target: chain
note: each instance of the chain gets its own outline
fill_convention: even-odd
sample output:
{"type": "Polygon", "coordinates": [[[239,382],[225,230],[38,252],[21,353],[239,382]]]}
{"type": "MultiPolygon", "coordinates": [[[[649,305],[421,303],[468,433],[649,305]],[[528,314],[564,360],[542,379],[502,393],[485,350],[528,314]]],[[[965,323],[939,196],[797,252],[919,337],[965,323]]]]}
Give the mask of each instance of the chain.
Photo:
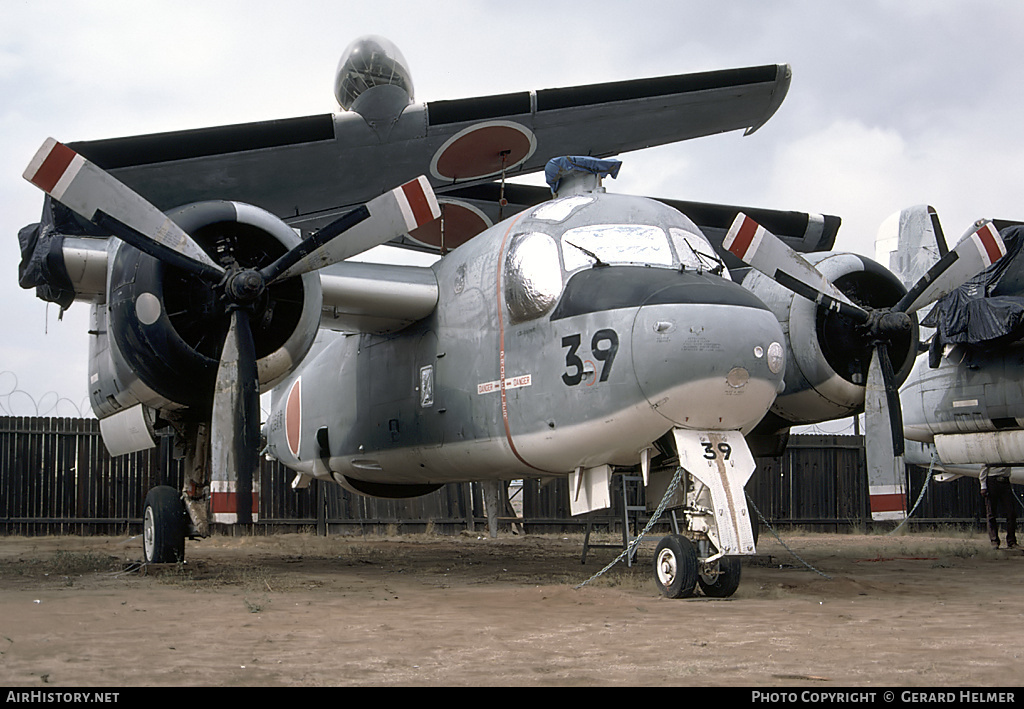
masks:
{"type": "Polygon", "coordinates": [[[602,569],[585,581],[574,587],[574,589],[579,589],[601,576],[628,555],[633,553],[636,548],[663,513],[669,501],[679,485],[684,471],[683,467],[678,467],[654,514],[641,532],[628,546],[622,553],[602,569]]]}
{"type": "Polygon", "coordinates": [[[894,534],[904,526],[909,520],[917,509],[924,497],[930,483],[935,462],[934,454],[931,459],[927,475],[917,499],[912,509],[898,526],[889,532],[887,536],[894,534]]]}
{"type": "Polygon", "coordinates": [[[759,519],[767,528],[779,543],[795,558],[802,563],[805,567],[819,575],[829,580],[833,580],[832,577],[820,571],[804,560],[787,545],[782,540],[761,513],[753,502],[751,498],[747,495],[748,504],[752,507],[757,514],[759,519]]]}
{"type": "MultiPolygon", "coordinates": [[[[642,531],[630,544],[624,551],[602,569],[586,580],[574,587],[574,589],[579,589],[600,577],[629,554],[633,553],[638,545],[644,538],[663,513],[666,506],[679,485],[684,470],[679,466],[654,514],[642,531]]],[[[829,580],[834,578],[817,569],[802,558],[782,540],[747,494],[748,504],[754,509],[759,519],[776,539],[790,554],[807,568],[817,574],[829,580]]]]}

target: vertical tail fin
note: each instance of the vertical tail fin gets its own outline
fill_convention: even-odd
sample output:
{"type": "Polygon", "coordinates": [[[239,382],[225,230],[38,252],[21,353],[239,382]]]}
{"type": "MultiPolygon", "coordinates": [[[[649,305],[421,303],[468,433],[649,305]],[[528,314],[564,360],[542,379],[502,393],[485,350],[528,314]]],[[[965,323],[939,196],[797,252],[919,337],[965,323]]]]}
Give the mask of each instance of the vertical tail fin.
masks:
{"type": "Polygon", "coordinates": [[[915,283],[949,250],[935,209],[926,205],[917,205],[894,214],[884,221],[877,232],[875,244],[875,260],[890,269],[908,289],[915,283]]]}

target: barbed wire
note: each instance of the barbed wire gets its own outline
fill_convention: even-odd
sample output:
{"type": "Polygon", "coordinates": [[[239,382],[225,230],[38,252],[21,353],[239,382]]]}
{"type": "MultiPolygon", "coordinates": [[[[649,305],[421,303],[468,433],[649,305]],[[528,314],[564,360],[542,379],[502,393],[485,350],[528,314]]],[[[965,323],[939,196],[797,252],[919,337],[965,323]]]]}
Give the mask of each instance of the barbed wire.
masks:
{"type": "Polygon", "coordinates": [[[15,416],[23,415],[44,416],[58,416],[60,412],[58,408],[63,405],[72,409],[77,418],[94,417],[86,395],[79,404],[55,391],[48,391],[41,395],[38,400],[30,393],[20,388],[17,375],[10,370],[0,371],[0,415],[15,416]]]}

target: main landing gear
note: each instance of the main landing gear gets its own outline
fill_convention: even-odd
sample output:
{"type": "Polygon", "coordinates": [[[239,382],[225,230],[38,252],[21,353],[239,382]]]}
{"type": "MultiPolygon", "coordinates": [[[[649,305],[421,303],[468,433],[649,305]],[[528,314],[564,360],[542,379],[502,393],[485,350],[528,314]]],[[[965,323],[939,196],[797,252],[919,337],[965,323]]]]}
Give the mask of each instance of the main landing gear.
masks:
{"type": "Polygon", "coordinates": [[[184,560],[185,537],[188,526],[188,517],[180,492],[169,486],[159,486],[150,490],[145,499],[143,515],[143,540],[144,562],[149,563],[177,563],[184,560]]]}
{"type": "Polygon", "coordinates": [[[183,489],[162,485],[152,488],[145,498],[143,509],[143,554],[145,563],[179,563],[185,560],[185,538],[204,538],[209,536],[211,513],[210,446],[209,425],[205,423],[182,423],[177,431],[184,443],[184,480],[183,489]]]}

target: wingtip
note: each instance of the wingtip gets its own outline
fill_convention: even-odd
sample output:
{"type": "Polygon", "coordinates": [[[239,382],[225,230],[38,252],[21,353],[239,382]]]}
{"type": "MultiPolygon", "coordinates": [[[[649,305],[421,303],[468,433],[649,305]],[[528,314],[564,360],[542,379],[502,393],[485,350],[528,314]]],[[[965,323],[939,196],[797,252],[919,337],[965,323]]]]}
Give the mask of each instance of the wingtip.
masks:
{"type": "Polygon", "coordinates": [[[776,66],[776,76],[775,87],[772,93],[769,104],[760,120],[756,123],[747,128],[743,135],[748,136],[753,134],[772,118],[782,104],[788,93],[792,78],[792,67],[788,64],[780,64],[776,66]]]}

